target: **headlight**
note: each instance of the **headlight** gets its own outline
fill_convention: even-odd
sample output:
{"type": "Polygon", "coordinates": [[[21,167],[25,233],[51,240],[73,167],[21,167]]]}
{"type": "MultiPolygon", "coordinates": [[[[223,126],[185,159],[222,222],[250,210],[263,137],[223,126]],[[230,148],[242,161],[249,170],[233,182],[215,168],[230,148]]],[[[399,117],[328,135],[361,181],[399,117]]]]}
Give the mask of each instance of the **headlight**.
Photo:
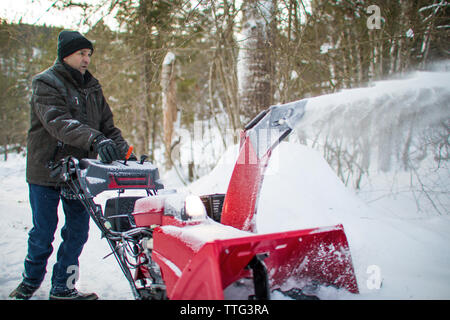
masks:
{"type": "Polygon", "coordinates": [[[171,193],[169,194],[164,194],[138,199],[135,205],[133,215],[136,226],[146,227],[171,224],[163,219],[172,217],[178,220],[186,221],[189,220],[199,221],[207,218],[207,211],[199,196],[171,193]]]}

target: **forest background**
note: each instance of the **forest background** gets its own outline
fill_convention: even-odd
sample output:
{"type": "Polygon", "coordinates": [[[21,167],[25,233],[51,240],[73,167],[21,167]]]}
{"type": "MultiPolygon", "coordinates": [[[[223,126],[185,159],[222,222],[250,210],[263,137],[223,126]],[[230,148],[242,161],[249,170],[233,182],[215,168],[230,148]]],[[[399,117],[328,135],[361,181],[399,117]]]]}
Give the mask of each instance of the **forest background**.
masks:
{"type": "MultiPolygon", "coordinates": [[[[336,92],[343,89],[370,86],[374,81],[398,77],[412,70],[427,70],[434,62],[449,59],[450,4],[442,0],[350,0],[346,1],[250,0],[234,1],[194,0],[105,0],[86,3],[82,1],[56,0],[51,8],[56,11],[76,7],[81,11],[79,27],[96,45],[90,70],[99,79],[115,117],[115,122],[138,155],[147,154],[150,160],[167,170],[175,169],[184,182],[193,181],[211,170],[225,150],[238,141],[238,132],[252,118],[271,105],[336,92]],[[205,152],[202,159],[195,158],[199,148],[205,152]],[[114,27],[107,23],[113,19],[114,27]]],[[[0,151],[6,160],[10,151],[25,151],[32,77],[53,64],[56,57],[57,35],[63,28],[49,26],[12,23],[0,17],[0,151]]],[[[358,162],[354,148],[344,150],[337,137],[331,137],[321,147],[324,155],[343,181],[358,187],[358,182],[367,169],[358,162]],[[354,176],[349,181],[348,171],[354,176]],[[347,163],[345,170],[340,167],[347,163]]],[[[437,131],[438,138],[432,141],[439,154],[438,162],[448,159],[449,135],[449,119],[443,119],[437,131]]]]}

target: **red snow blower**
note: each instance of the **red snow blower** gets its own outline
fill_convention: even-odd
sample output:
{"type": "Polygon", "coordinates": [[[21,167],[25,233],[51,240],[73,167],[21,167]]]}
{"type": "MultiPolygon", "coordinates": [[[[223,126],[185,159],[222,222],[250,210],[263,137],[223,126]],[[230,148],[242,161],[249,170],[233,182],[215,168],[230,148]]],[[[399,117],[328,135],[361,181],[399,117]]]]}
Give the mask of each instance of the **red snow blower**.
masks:
{"type": "Polygon", "coordinates": [[[159,179],[158,169],[142,157],[140,161],[116,161],[106,164],[96,160],[65,158],[59,164],[59,174],[85,206],[111,247],[112,251],[132,289],[135,299],[235,299],[237,292],[244,292],[249,299],[270,299],[276,291],[292,299],[312,299],[317,297],[309,293],[313,287],[330,286],[344,289],[352,293],[359,293],[348,244],[342,225],[265,234],[258,234],[255,223],[258,199],[266,168],[273,150],[282,140],[288,136],[303,116],[307,100],[301,100],[288,104],[273,106],[262,112],[245,127],[242,133],[239,153],[226,194],[214,194],[198,197],[165,190],[159,179]],[[94,202],[94,197],[105,190],[118,190],[118,196],[107,200],[103,212],[102,207],[94,202]],[[127,196],[121,195],[126,189],[141,189],[146,191],[146,196],[127,196]]]}

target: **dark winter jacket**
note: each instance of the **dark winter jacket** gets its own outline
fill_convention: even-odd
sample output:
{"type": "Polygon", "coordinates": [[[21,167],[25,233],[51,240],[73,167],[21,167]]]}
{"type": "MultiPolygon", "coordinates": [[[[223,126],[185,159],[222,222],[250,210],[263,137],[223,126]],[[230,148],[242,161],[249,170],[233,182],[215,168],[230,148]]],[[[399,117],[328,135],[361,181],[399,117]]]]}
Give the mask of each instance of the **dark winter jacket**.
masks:
{"type": "Polygon", "coordinates": [[[99,82],[87,70],[84,77],[80,72],[61,62],[57,61],[53,66],[34,77],[32,82],[31,113],[31,125],[28,132],[27,149],[27,162],[26,177],[28,183],[50,186],[58,186],[58,179],[50,177],[49,161],[56,161],[70,155],[80,159],[97,157],[92,145],[95,138],[102,134],[116,142],[123,158],[125,156],[128,146],[119,129],[115,127],[111,110],[105,99],[99,82]]]}

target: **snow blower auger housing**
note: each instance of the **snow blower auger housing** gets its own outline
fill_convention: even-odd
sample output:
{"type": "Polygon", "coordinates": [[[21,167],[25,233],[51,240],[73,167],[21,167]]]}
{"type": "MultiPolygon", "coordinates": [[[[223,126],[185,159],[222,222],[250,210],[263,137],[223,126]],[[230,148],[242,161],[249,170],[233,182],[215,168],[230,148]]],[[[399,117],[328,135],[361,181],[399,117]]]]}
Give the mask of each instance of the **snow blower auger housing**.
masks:
{"type": "Polygon", "coordinates": [[[275,290],[297,299],[314,298],[303,293],[303,288],[320,285],[332,286],[359,293],[348,244],[342,225],[264,234],[258,234],[254,223],[257,212],[258,199],[265,171],[274,148],[289,135],[304,114],[307,100],[302,100],[286,104],[273,106],[262,112],[242,130],[239,154],[225,195],[217,194],[199,197],[166,191],[160,182],[157,168],[145,161],[117,161],[107,164],[94,160],[67,158],[60,163],[59,173],[85,205],[93,219],[111,246],[112,251],[130,285],[136,299],[236,299],[230,292],[245,288],[248,297],[254,299],[269,299],[275,290]],[[119,197],[107,200],[104,214],[101,207],[93,202],[94,197],[101,192],[113,189],[119,190],[119,197]],[[126,189],[145,189],[148,196],[136,197],[121,197],[120,193],[126,189]]]}

